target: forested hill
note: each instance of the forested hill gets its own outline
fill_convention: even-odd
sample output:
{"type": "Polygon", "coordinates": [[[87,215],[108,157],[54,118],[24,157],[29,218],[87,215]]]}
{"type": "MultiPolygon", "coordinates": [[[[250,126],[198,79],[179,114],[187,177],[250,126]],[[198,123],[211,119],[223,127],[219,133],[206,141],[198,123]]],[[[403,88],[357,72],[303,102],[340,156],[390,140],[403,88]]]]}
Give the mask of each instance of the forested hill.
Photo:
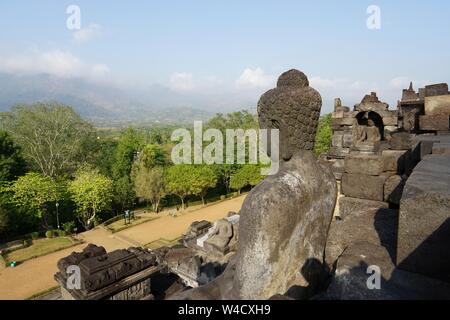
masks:
{"type": "Polygon", "coordinates": [[[0,73],[0,111],[10,111],[11,107],[18,104],[31,104],[35,102],[58,102],[73,107],[78,114],[98,127],[121,127],[146,125],[158,123],[165,124],[181,124],[190,123],[194,120],[206,120],[212,117],[216,112],[209,110],[206,105],[199,103],[199,107],[182,103],[182,99],[165,87],[159,86],[152,86],[145,95],[129,93],[106,85],[95,84],[79,79],[62,79],[48,75],[26,76],[14,76],[0,73]]]}

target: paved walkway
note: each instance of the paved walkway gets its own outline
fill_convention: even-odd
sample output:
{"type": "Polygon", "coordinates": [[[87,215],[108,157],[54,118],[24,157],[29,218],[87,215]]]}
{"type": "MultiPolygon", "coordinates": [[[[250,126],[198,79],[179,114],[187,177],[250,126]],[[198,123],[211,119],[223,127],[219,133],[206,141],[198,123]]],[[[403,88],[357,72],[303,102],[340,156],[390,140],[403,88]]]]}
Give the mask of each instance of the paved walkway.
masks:
{"type": "MultiPolygon", "coordinates": [[[[53,277],[57,270],[56,264],[58,260],[68,255],[74,251],[80,251],[85,247],[87,243],[93,243],[97,245],[104,246],[107,251],[130,247],[129,241],[120,240],[120,238],[112,234],[100,227],[93,230],[80,234],[79,238],[83,239],[86,243],[34,259],[26,261],[15,268],[0,269],[0,299],[4,300],[21,299],[25,299],[35,294],[46,290],[57,285],[53,277]]],[[[139,225],[123,231],[117,234],[126,239],[130,239],[134,243],[139,243],[144,245],[160,238],[171,240],[183,234],[192,222],[198,220],[204,220],[213,221],[218,220],[226,216],[229,211],[239,211],[245,196],[242,196],[237,198],[221,202],[210,206],[198,208],[199,207],[192,208],[182,215],[175,218],[171,217],[166,213],[162,214],[161,218],[139,225]]]]}

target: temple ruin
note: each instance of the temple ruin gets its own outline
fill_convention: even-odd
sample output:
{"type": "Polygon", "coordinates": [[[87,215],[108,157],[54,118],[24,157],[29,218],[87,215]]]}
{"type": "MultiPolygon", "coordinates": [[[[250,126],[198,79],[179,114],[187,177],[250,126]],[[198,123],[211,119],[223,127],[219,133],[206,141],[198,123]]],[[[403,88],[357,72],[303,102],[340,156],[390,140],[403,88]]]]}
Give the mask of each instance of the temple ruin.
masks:
{"type": "Polygon", "coordinates": [[[133,248],[106,253],[102,247],[90,246],[81,253],[74,253],[58,263],[59,272],[55,276],[60,285],[64,299],[339,299],[450,299],[450,168],[450,95],[447,84],[432,84],[415,91],[412,83],[403,93],[396,110],[392,110],[373,92],[364,96],[362,100],[352,108],[343,105],[340,98],[336,98],[332,118],[332,149],[317,159],[312,153],[322,101],[319,93],[311,87],[305,74],[295,69],[280,75],[277,86],[263,95],[258,103],[258,114],[261,128],[280,130],[280,154],[282,161],[278,174],[268,177],[249,193],[239,213],[231,212],[225,219],[215,222],[199,221],[192,224],[178,245],[156,250],[133,248]],[[79,267],[82,275],[81,288],[76,290],[69,289],[67,269],[71,264],[79,267]],[[370,271],[380,269],[381,288],[370,288],[367,283],[370,271]]]}

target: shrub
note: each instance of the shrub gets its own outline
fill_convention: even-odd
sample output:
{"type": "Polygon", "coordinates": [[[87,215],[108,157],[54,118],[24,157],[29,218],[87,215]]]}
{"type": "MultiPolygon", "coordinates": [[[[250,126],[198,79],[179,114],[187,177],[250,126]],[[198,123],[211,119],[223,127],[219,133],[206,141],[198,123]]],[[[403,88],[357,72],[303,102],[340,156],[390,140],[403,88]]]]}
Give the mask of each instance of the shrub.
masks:
{"type": "Polygon", "coordinates": [[[102,223],[102,222],[101,218],[97,217],[95,217],[93,221],[94,228],[95,227],[96,227],[102,223]]]}
{"type": "Polygon", "coordinates": [[[66,234],[71,234],[73,231],[75,227],[75,223],[74,221],[70,221],[70,222],[63,223],[62,227],[66,234]]]}
{"type": "Polygon", "coordinates": [[[56,234],[60,237],[65,237],[67,234],[65,230],[56,230],[56,234]]]}
{"type": "Polygon", "coordinates": [[[30,235],[32,240],[34,240],[38,239],[40,235],[39,232],[32,232],[30,235]]]}
{"type": "Polygon", "coordinates": [[[4,253],[0,252],[0,267],[1,265],[4,269],[7,265],[7,264],[2,254],[4,253]]]}
{"type": "Polygon", "coordinates": [[[47,230],[45,234],[46,238],[50,238],[49,239],[54,237],[55,235],[55,231],[53,230],[47,230]]]}
{"type": "Polygon", "coordinates": [[[332,136],[331,117],[331,113],[320,117],[319,123],[316,136],[315,149],[315,154],[318,156],[323,153],[325,153],[329,151],[331,147],[332,143],[332,136]]]}
{"type": "Polygon", "coordinates": [[[226,196],[225,195],[221,195],[220,198],[220,200],[225,200],[226,198],[226,196]]]}

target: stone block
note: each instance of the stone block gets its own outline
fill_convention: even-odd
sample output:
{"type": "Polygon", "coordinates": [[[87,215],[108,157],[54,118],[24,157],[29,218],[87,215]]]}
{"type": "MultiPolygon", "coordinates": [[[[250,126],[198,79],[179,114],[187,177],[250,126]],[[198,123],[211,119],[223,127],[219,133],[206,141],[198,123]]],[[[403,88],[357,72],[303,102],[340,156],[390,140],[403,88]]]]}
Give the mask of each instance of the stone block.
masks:
{"type": "Polygon", "coordinates": [[[400,203],[405,182],[405,180],[402,176],[398,175],[396,175],[389,177],[386,181],[384,187],[384,201],[397,205],[401,204],[400,203]]]}
{"type": "Polygon", "coordinates": [[[344,172],[344,159],[332,159],[328,161],[331,163],[331,169],[336,179],[339,180],[341,179],[342,175],[344,172]]]}
{"type": "Polygon", "coordinates": [[[418,103],[417,104],[399,105],[399,113],[401,121],[399,123],[399,127],[403,128],[406,132],[417,131],[419,128],[419,115],[424,115],[424,103],[418,103]]]}
{"type": "Polygon", "coordinates": [[[375,201],[350,197],[341,197],[339,200],[339,216],[344,220],[353,215],[357,215],[360,211],[364,211],[370,209],[388,208],[389,207],[388,203],[379,201],[375,201]]]}
{"type": "Polygon", "coordinates": [[[427,116],[429,115],[424,115],[419,117],[419,125],[421,130],[428,131],[447,131],[450,129],[449,116],[447,115],[435,115],[427,116]]]}
{"type": "Polygon", "coordinates": [[[330,150],[329,154],[332,156],[339,157],[343,157],[349,154],[350,150],[349,148],[337,147],[332,147],[330,150]]]}
{"type": "Polygon", "coordinates": [[[420,149],[419,145],[413,145],[410,152],[407,153],[405,157],[405,165],[404,174],[408,176],[410,175],[412,171],[419,162],[421,161],[420,156],[420,149]]]}
{"type": "Polygon", "coordinates": [[[436,96],[446,95],[449,94],[448,87],[449,86],[445,83],[438,83],[440,84],[436,84],[425,86],[425,97],[436,96]]]}
{"type": "Polygon", "coordinates": [[[380,156],[374,155],[348,155],[345,159],[345,172],[355,174],[374,175],[380,175],[383,171],[383,164],[380,156]]]}
{"type": "Polygon", "coordinates": [[[384,110],[376,112],[383,118],[387,117],[396,118],[398,117],[398,111],[396,110],[384,110]]]}
{"type": "Polygon", "coordinates": [[[434,145],[433,143],[432,152],[434,154],[450,154],[450,143],[435,143],[434,145]]]}
{"type": "Polygon", "coordinates": [[[422,274],[445,281],[450,282],[450,251],[448,246],[450,242],[450,155],[428,155],[415,168],[405,185],[400,205],[398,242],[397,249],[397,264],[399,268],[408,271],[422,274]]]}
{"type": "Polygon", "coordinates": [[[333,120],[331,126],[333,132],[342,131],[346,129],[347,128],[349,127],[347,126],[343,126],[335,124],[333,124],[333,120]]]}
{"type": "Polygon", "coordinates": [[[332,125],[335,126],[349,126],[353,125],[354,121],[354,118],[350,117],[344,117],[342,118],[332,118],[332,125]]]}
{"type": "Polygon", "coordinates": [[[335,112],[341,112],[341,111],[345,113],[346,113],[350,112],[350,108],[346,106],[339,106],[341,107],[337,107],[335,110],[335,112]]]}
{"type": "Polygon", "coordinates": [[[377,201],[384,201],[384,184],[389,175],[384,173],[378,176],[372,176],[361,174],[356,174],[344,173],[342,176],[342,193],[347,196],[352,197],[377,201]]]}
{"type": "Polygon", "coordinates": [[[375,143],[374,146],[373,152],[376,154],[381,154],[384,150],[388,150],[392,147],[391,146],[389,142],[390,141],[379,141],[375,143]]]}
{"type": "Polygon", "coordinates": [[[334,119],[340,119],[344,117],[344,111],[342,110],[337,110],[334,112],[332,112],[331,118],[334,119]]]}
{"type": "Polygon", "coordinates": [[[389,248],[384,245],[375,244],[365,240],[351,243],[339,258],[335,264],[335,273],[331,283],[327,290],[319,299],[328,300],[425,300],[433,299],[440,300],[446,300],[450,299],[450,284],[415,273],[404,271],[396,268],[391,258],[391,253],[389,248]],[[381,273],[380,286],[379,290],[368,287],[368,266],[379,266],[381,273]]]}
{"type": "Polygon", "coordinates": [[[332,138],[332,146],[337,147],[342,147],[343,145],[343,132],[334,132],[332,138]]]}
{"type": "Polygon", "coordinates": [[[405,166],[405,162],[407,155],[410,152],[407,150],[383,150],[382,153],[383,171],[399,172],[400,173],[404,172],[405,166]]]}
{"type": "Polygon", "coordinates": [[[385,126],[384,128],[384,132],[390,134],[391,134],[397,131],[398,129],[398,127],[396,126],[385,126]]]}
{"type": "Polygon", "coordinates": [[[353,135],[351,133],[347,133],[343,135],[343,147],[348,148],[350,148],[352,146],[353,142],[353,135]]]}
{"type": "Polygon", "coordinates": [[[421,160],[427,155],[431,154],[433,149],[434,141],[421,141],[420,144],[420,160],[421,160]]]}
{"type": "Polygon", "coordinates": [[[410,149],[412,145],[411,138],[410,134],[406,132],[401,132],[392,135],[390,143],[393,150],[406,150],[410,149]]]}
{"type": "MultiPolygon", "coordinates": [[[[340,255],[345,251],[348,246],[355,242],[362,241],[367,241],[371,243],[388,247],[393,254],[396,248],[397,229],[398,215],[398,211],[385,208],[367,208],[352,212],[351,215],[341,220],[337,219],[332,221],[328,235],[325,251],[325,260],[328,265],[332,266],[340,255]]],[[[391,255],[395,258],[395,254],[391,255]]]]}
{"type": "Polygon", "coordinates": [[[398,118],[396,117],[384,117],[383,120],[383,124],[386,126],[397,126],[398,122],[398,118]]]}
{"type": "Polygon", "coordinates": [[[429,116],[436,115],[445,115],[449,116],[450,114],[450,95],[448,94],[442,96],[438,96],[426,97],[425,100],[425,115],[429,116]]]}

